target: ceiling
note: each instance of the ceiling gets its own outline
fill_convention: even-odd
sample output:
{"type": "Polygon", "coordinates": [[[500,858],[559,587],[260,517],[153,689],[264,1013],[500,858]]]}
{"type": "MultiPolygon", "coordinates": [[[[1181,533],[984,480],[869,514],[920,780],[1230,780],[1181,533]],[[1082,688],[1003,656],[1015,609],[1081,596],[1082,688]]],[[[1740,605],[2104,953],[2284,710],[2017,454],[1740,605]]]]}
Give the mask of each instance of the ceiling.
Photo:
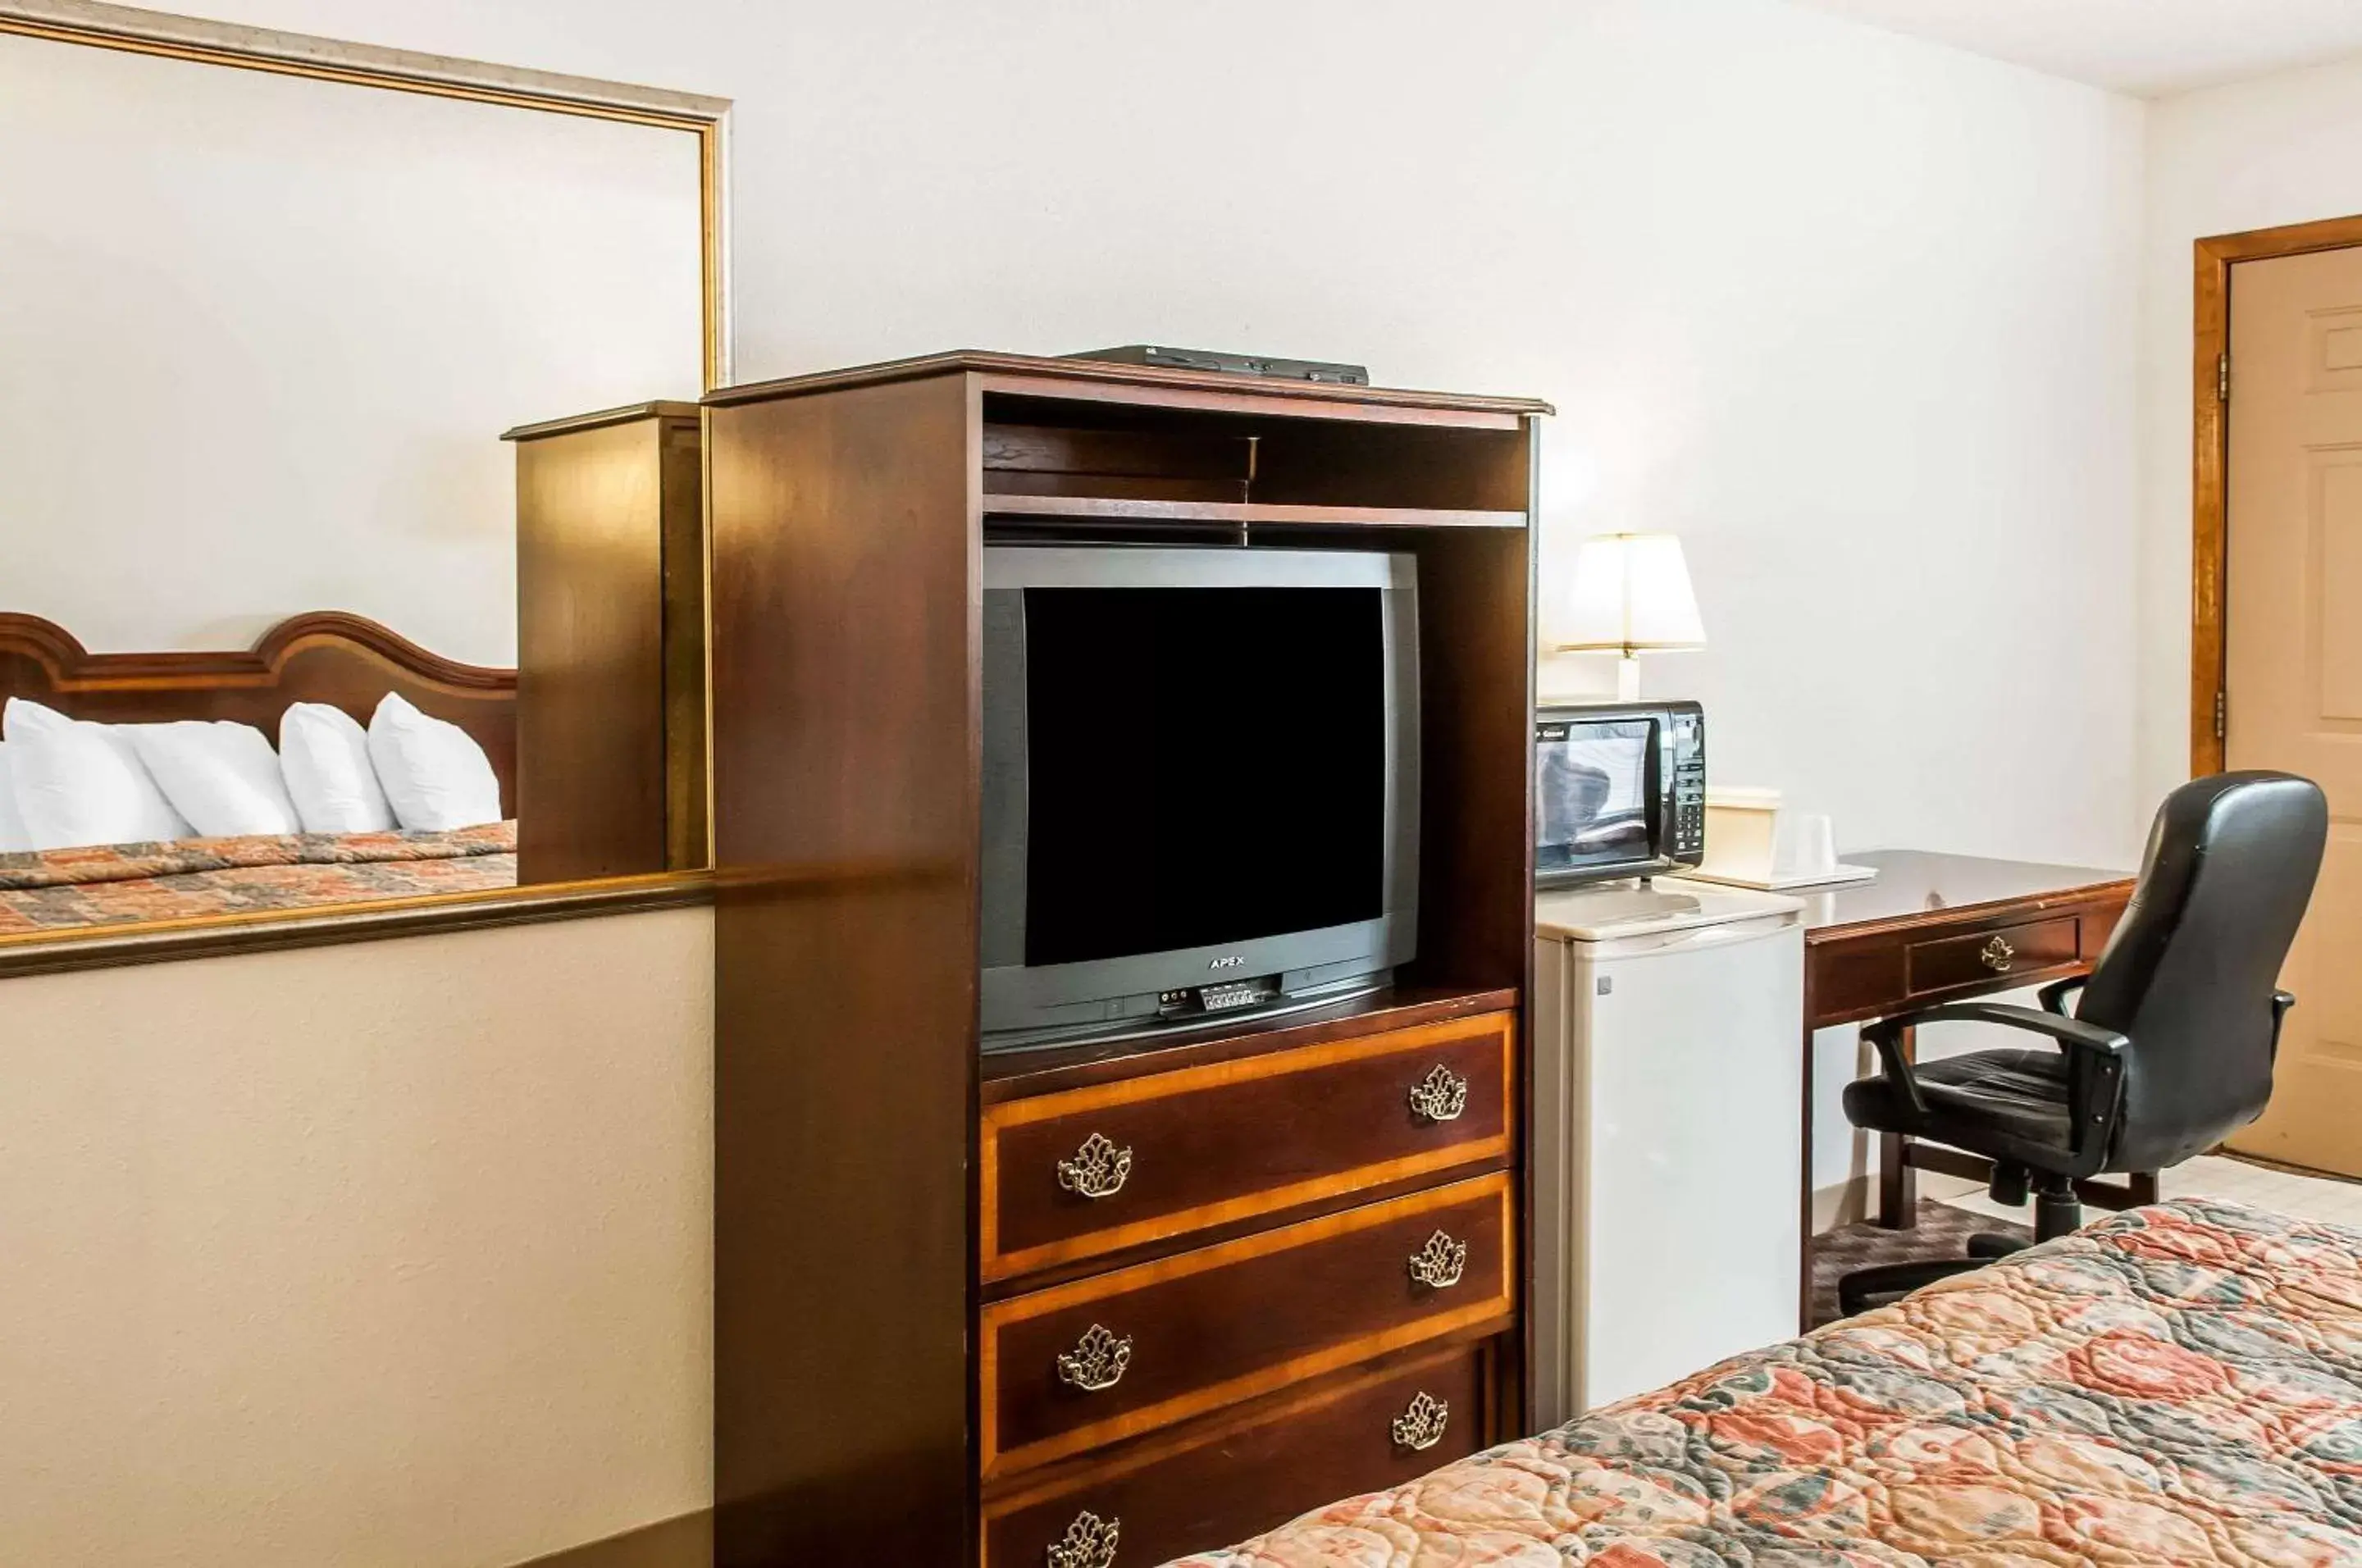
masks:
{"type": "Polygon", "coordinates": [[[1887,29],[1943,43],[2128,94],[2156,97],[2362,52],[2362,0],[1803,0],[1804,4],[1887,29]]]}

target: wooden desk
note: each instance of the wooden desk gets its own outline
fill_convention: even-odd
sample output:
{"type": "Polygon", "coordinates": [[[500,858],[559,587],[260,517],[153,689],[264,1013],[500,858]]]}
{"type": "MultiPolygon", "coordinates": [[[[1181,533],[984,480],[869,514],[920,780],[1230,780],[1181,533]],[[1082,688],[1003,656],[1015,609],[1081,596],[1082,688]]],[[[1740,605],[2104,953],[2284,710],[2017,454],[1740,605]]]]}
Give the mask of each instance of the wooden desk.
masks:
{"type": "MultiPolygon", "coordinates": [[[[1805,902],[1801,1320],[1810,1328],[1814,1205],[1814,1034],[1818,1029],[1871,1021],[1910,1009],[2028,987],[2085,971],[2099,955],[2130,897],[2134,880],[2125,873],[1894,849],[1848,857],[1880,869],[1876,880],[1801,894],[1805,902]]],[[[1880,1218],[1888,1226],[1907,1227],[1915,1221],[1916,1169],[1930,1169],[1985,1180],[1990,1163],[1965,1153],[1882,1134],[1880,1218]]],[[[2121,1186],[2085,1182],[2078,1189],[2094,1206],[2118,1208],[2156,1200],[2156,1175],[2147,1172],[2121,1186]]]]}

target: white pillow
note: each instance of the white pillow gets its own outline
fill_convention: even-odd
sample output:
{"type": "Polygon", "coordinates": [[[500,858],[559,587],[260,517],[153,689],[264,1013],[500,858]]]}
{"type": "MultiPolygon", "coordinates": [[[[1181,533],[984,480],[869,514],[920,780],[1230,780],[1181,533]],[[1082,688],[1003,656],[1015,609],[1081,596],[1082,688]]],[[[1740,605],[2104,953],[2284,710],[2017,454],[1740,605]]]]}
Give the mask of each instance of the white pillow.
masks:
{"type": "Polygon", "coordinates": [[[447,831],[502,821],[498,780],[482,748],[458,726],[426,715],[395,693],[388,692],[375,710],[368,732],[368,748],[380,783],[402,829],[413,832],[447,831]]]}
{"type": "Polygon", "coordinates": [[[0,854],[20,853],[31,850],[33,845],[16,802],[14,787],[5,744],[0,744],[0,854]]]}
{"type": "Polygon", "coordinates": [[[256,727],[233,722],[186,721],[129,726],[129,734],[150,776],[173,807],[202,837],[291,834],[299,831],[298,816],[283,782],[278,758],[267,737],[256,727]]]}
{"type": "Polygon", "coordinates": [[[304,832],[325,834],[376,833],[392,830],[398,823],[371,763],[368,734],[357,721],[334,705],[304,702],[291,705],[281,717],[279,762],[287,791],[304,832]]]}
{"type": "Polygon", "coordinates": [[[12,697],[0,713],[0,736],[7,745],[17,807],[31,844],[38,849],[171,840],[191,836],[191,826],[173,808],[149,774],[127,732],[134,727],[72,720],[40,704],[12,697]]]}

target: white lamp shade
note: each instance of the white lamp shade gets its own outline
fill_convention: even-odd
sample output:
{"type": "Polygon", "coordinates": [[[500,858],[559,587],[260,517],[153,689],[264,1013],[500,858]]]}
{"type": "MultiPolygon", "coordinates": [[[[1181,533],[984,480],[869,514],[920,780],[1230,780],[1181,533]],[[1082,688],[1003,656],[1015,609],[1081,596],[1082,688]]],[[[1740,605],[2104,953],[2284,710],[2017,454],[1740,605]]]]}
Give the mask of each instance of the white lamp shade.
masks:
{"type": "Polygon", "coordinates": [[[1678,538],[1669,534],[1621,534],[1595,536],[1581,544],[1573,567],[1572,591],[1557,646],[1562,651],[1629,651],[1697,648],[1706,643],[1704,629],[1678,538]]]}

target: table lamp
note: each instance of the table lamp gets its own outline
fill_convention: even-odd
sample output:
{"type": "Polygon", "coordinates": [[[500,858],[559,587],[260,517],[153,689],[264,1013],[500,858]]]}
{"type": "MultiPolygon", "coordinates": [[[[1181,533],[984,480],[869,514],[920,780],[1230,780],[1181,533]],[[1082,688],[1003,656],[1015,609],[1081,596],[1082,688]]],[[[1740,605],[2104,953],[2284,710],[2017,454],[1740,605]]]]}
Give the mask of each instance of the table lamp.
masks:
{"type": "Polygon", "coordinates": [[[1594,536],[1582,543],[1573,566],[1572,589],[1557,652],[1617,652],[1619,656],[1617,699],[1628,702],[1639,698],[1639,653],[1702,648],[1706,640],[1678,537],[1662,533],[1624,533],[1594,536]]]}

